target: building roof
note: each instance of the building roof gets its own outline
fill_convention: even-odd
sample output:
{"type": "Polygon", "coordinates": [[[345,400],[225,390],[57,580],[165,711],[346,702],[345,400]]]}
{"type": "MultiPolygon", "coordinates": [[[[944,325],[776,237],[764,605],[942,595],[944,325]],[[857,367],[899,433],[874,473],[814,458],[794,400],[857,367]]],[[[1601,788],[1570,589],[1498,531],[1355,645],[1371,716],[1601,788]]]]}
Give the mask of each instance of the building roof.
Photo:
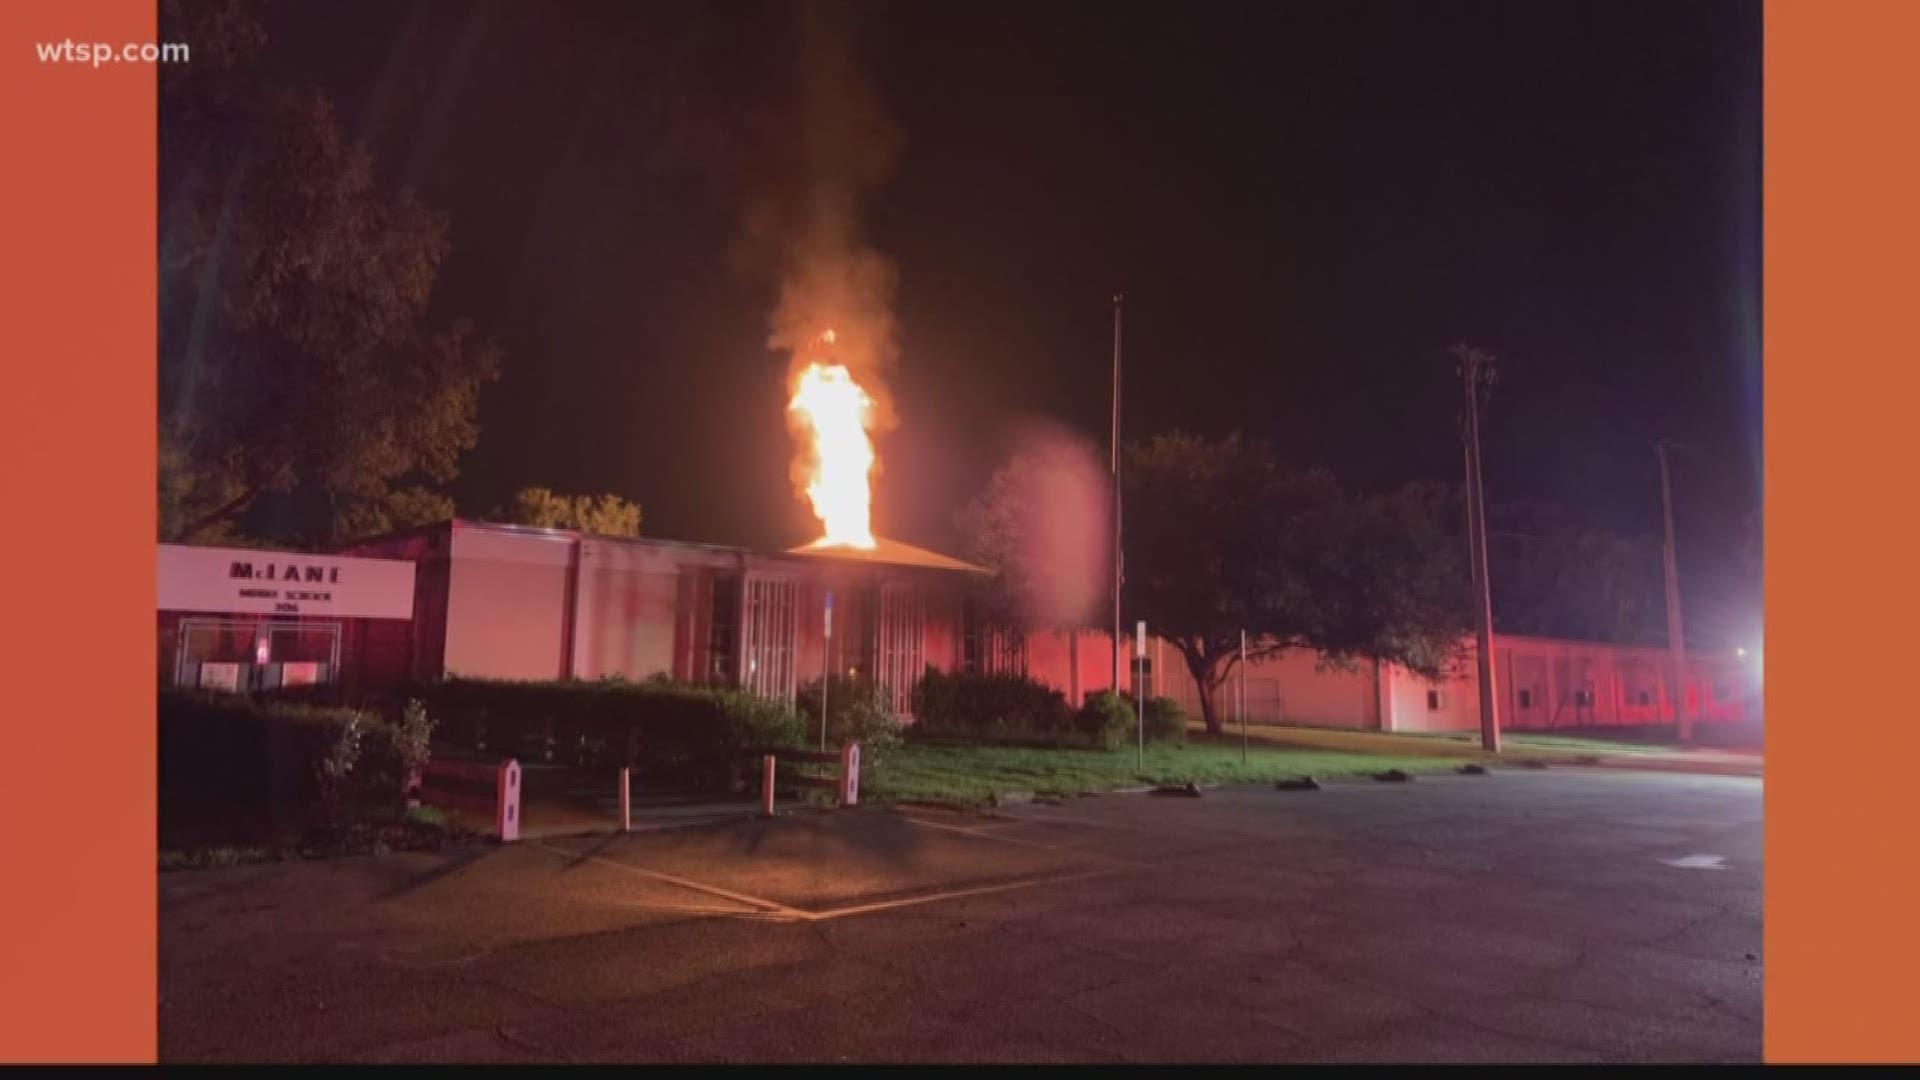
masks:
{"type": "MultiPolygon", "coordinates": [[[[454,529],[571,539],[591,539],[605,543],[641,545],[744,555],[756,554],[750,549],[736,546],[654,537],[624,537],[604,536],[565,529],[518,525],[456,518],[448,521],[401,530],[340,545],[341,553],[352,552],[402,538],[441,530],[454,529]]],[[[888,565],[987,574],[990,570],[922,548],[889,539],[877,538],[875,548],[863,549],[840,545],[803,545],[779,554],[852,562],[870,565],[888,565]]]]}
{"type": "Polygon", "coordinates": [[[901,542],[877,537],[875,547],[871,549],[858,548],[846,545],[823,545],[818,543],[790,548],[787,554],[866,563],[918,567],[985,574],[991,572],[982,567],[901,542]]]}

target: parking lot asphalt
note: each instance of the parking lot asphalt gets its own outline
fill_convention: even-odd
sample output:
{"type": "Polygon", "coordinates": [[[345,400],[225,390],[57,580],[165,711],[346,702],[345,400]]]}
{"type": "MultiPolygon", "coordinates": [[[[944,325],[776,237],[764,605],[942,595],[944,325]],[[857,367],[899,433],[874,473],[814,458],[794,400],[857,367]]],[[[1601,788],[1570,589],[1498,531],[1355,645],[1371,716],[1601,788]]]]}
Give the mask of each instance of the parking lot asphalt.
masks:
{"type": "Polygon", "coordinates": [[[1761,1050],[1761,782],[1750,778],[1573,769],[1495,771],[1489,776],[1431,775],[1410,783],[1330,782],[1317,792],[1222,787],[1194,799],[1115,794],[976,814],[863,808],[623,835],[583,836],[413,854],[165,873],[160,884],[161,1061],[1188,1062],[1233,1061],[1530,1062],[1758,1062],[1761,1050]]]}

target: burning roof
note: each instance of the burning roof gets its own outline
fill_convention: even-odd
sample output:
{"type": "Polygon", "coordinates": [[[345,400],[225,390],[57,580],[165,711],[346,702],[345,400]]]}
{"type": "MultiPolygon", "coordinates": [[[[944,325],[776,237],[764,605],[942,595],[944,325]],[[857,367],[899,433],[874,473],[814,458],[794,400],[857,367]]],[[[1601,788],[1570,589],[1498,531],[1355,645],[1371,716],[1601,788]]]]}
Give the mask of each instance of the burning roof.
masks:
{"type": "Polygon", "coordinates": [[[907,566],[978,573],[990,573],[985,568],[902,542],[876,537],[871,548],[840,544],[813,543],[789,549],[788,554],[875,564],[907,566]]]}

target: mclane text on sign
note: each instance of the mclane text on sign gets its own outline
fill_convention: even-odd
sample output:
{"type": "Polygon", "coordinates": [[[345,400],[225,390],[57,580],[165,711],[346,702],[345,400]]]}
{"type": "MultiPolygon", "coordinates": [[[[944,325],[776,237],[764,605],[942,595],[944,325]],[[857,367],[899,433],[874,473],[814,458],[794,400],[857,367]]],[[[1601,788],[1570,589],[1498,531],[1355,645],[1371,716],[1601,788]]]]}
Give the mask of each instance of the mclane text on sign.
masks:
{"type": "Polygon", "coordinates": [[[158,556],[158,609],[168,611],[410,619],[413,606],[415,565],[412,561],[321,555],[302,553],[160,544],[158,556]]]}

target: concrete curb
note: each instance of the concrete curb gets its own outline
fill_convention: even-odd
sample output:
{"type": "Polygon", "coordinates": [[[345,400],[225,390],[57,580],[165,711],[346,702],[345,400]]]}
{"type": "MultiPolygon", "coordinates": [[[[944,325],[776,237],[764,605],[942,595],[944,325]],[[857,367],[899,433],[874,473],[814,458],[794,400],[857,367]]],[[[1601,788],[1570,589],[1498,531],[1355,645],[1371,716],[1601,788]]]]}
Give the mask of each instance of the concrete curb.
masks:
{"type": "Polygon", "coordinates": [[[1712,761],[1677,761],[1670,759],[1645,759],[1602,757],[1588,763],[1562,766],[1572,768],[1601,768],[1634,771],[1649,771],[1749,777],[1759,778],[1764,776],[1764,762],[1712,761]]]}

